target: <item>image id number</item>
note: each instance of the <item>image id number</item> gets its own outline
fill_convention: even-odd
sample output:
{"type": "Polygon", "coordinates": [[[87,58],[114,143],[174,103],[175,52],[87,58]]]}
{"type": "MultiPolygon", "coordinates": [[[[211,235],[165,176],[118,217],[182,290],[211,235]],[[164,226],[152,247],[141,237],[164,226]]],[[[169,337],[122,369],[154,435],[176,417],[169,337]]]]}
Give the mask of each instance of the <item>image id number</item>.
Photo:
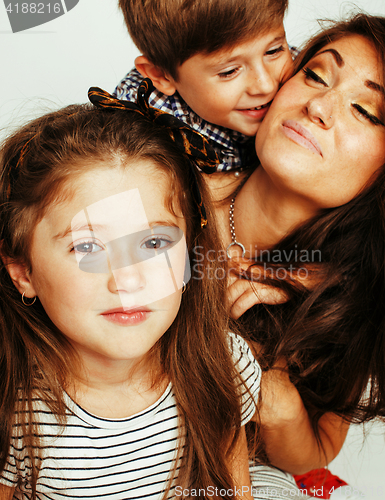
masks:
{"type": "Polygon", "coordinates": [[[55,2],[42,2],[40,3],[9,3],[6,7],[6,11],[10,14],[17,14],[21,13],[26,14],[52,14],[50,13],[59,14],[62,8],[61,3],[55,2]]]}

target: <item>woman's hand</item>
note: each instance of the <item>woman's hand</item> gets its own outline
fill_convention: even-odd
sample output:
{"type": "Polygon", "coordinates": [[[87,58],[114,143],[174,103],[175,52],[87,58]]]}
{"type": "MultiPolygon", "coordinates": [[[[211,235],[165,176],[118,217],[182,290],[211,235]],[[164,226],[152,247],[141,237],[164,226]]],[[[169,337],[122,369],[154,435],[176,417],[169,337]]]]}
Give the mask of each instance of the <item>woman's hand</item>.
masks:
{"type": "Polygon", "coordinates": [[[281,360],[276,363],[272,369],[263,372],[261,383],[261,387],[259,409],[259,417],[262,427],[266,430],[274,430],[284,426],[289,425],[301,418],[307,417],[307,413],[298,390],[290,380],[285,361],[281,360]]]}
{"type": "Polygon", "coordinates": [[[252,282],[241,278],[239,278],[228,287],[227,296],[229,313],[232,318],[236,320],[241,316],[249,309],[256,304],[262,303],[269,304],[279,304],[287,301],[287,296],[285,292],[274,287],[256,282],[252,282]]]}
{"type": "Polygon", "coordinates": [[[244,272],[255,262],[249,259],[232,259],[231,263],[233,266],[230,270],[228,279],[229,287],[228,285],[227,297],[229,313],[233,319],[237,319],[249,309],[256,304],[262,303],[269,304],[277,304],[286,302],[288,298],[285,292],[274,287],[261,283],[247,280],[244,272]],[[242,273],[245,277],[242,279],[242,273]]]}
{"type": "Polygon", "coordinates": [[[336,415],[332,413],[327,413],[322,416],[318,424],[319,434],[323,449],[319,445],[316,438],[307,412],[300,395],[290,380],[284,360],[276,363],[275,368],[263,373],[261,385],[261,392],[259,408],[259,418],[267,455],[272,464],[294,474],[301,474],[313,469],[324,467],[338,454],[345,440],[349,425],[336,415]]]}

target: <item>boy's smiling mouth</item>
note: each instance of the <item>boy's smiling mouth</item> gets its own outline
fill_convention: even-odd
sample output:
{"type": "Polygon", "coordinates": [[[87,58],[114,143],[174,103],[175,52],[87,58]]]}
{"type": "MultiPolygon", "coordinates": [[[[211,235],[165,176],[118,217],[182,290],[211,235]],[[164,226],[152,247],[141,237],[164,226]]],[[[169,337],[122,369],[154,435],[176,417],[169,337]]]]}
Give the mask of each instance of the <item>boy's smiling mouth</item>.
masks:
{"type": "Polygon", "coordinates": [[[268,110],[272,102],[273,101],[269,101],[268,103],[259,106],[248,108],[243,109],[239,109],[235,110],[245,115],[255,119],[263,119],[268,110]]]}

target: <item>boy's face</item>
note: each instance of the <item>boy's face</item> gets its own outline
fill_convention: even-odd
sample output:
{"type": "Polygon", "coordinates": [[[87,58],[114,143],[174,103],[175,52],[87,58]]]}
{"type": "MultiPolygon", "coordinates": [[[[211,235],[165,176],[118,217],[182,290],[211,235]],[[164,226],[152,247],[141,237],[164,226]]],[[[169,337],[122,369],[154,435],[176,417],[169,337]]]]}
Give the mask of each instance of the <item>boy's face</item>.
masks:
{"type": "Polygon", "coordinates": [[[173,82],[177,91],[195,113],[208,122],[240,132],[245,135],[252,136],[256,134],[273,98],[277,92],[280,84],[289,76],[292,69],[292,58],[286,41],[283,23],[279,26],[259,37],[238,45],[231,49],[226,49],[210,54],[196,54],[182,64],[178,70],[178,81],[173,82]]]}

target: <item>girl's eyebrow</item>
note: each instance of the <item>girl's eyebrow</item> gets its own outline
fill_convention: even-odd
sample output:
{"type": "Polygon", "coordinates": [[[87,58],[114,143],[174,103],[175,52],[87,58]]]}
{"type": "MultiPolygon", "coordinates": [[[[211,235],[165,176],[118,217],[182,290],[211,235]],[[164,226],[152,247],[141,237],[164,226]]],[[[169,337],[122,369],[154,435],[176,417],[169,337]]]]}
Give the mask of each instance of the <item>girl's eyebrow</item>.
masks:
{"type": "MultiPolygon", "coordinates": [[[[52,239],[57,240],[64,238],[70,234],[76,232],[85,231],[94,232],[106,231],[109,227],[105,225],[97,225],[81,224],[73,227],[70,225],[63,231],[54,235],[52,239]]],[[[150,222],[142,227],[138,227],[135,232],[139,232],[142,230],[159,226],[180,228],[174,221],[168,220],[162,220],[158,221],[154,221],[150,222]]]]}
{"type": "Polygon", "coordinates": [[[96,230],[101,230],[106,229],[107,226],[97,225],[82,224],[77,226],[72,227],[71,225],[67,226],[64,231],[58,233],[54,235],[52,239],[57,240],[64,238],[73,232],[77,232],[86,230],[90,232],[92,232],[96,230]]]}

